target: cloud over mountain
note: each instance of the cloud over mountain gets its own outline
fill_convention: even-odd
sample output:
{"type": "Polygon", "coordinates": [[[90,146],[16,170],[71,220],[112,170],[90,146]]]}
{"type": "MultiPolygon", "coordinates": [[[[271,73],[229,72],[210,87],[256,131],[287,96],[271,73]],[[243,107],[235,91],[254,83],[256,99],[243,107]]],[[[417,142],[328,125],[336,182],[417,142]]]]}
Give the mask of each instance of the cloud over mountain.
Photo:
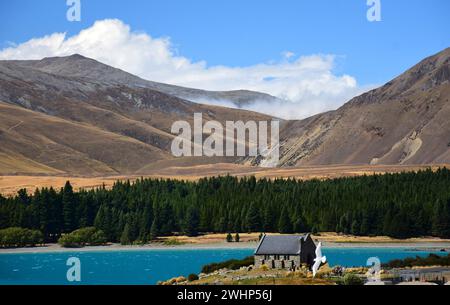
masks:
{"type": "MultiPolygon", "coordinates": [[[[355,78],[348,75],[336,75],[333,70],[335,63],[335,55],[296,56],[287,50],[279,60],[242,67],[209,66],[205,60],[195,62],[178,54],[168,37],[154,38],[146,33],[132,31],[129,26],[117,19],[108,19],[95,22],[95,24],[73,36],[69,37],[64,33],[54,33],[43,37],[35,38],[0,51],[0,59],[40,59],[44,57],[65,56],[78,53],[132,73],[149,80],[189,87],[211,90],[232,90],[245,89],[263,92],[276,96],[287,101],[278,103],[256,102],[244,106],[244,108],[286,118],[303,118],[318,113],[337,108],[352,97],[368,89],[359,87],[355,78]]],[[[230,105],[228,101],[217,101],[200,100],[196,102],[230,105]]]]}

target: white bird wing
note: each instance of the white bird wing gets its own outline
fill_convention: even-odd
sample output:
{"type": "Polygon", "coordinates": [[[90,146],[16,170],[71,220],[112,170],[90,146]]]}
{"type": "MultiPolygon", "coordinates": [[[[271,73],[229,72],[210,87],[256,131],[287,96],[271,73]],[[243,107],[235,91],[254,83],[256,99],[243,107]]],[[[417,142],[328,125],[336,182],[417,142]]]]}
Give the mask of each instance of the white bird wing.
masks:
{"type": "Polygon", "coordinates": [[[318,269],[319,269],[322,262],[320,261],[322,260],[316,260],[313,266],[312,267],[313,276],[314,278],[317,273],[318,269]]]}
{"type": "Polygon", "coordinates": [[[316,259],[320,259],[322,256],[321,248],[321,244],[319,242],[319,244],[316,248],[315,252],[316,256],[316,259]]]}

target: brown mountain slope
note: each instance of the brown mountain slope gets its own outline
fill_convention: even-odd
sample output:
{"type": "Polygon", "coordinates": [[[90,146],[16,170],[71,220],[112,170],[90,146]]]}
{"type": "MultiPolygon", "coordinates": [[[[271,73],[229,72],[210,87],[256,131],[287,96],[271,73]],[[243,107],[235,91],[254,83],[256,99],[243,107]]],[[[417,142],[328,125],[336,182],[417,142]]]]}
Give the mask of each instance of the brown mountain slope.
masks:
{"type": "Polygon", "coordinates": [[[387,84],[353,99],[338,110],[322,114],[300,121],[288,121],[281,133],[281,166],[329,164],[411,164],[450,163],[450,48],[442,52],[426,59],[387,84]]]}
{"type": "Polygon", "coordinates": [[[69,77],[76,77],[104,82],[109,84],[124,85],[131,87],[145,88],[155,90],[176,97],[192,101],[205,100],[227,101],[233,103],[239,107],[256,101],[277,102],[282,101],[277,98],[267,94],[248,90],[220,91],[211,91],[182,87],[145,80],[127,72],[104,64],[90,58],[87,58],[78,54],[65,57],[57,57],[45,58],[41,60],[17,61],[14,63],[19,64],[23,67],[30,68],[57,75],[69,77]]]}
{"type": "Polygon", "coordinates": [[[34,173],[54,174],[69,173],[77,175],[97,175],[127,173],[132,173],[151,160],[160,160],[166,158],[166,154],[161,150],[131,138],[102,130],[94,126],[69,121],[52,116],[25,109],[21,107],[0,102],[0,151],[1,162],[0,170],[3,174],[34,173]]]}
{"type": "MultiPolygon", "coordinates": [[[[235,162],[240,159],[213,158],[174,159],[170,153],[170,145],[174,136],[169,132],[172,122],[179,120],[192,121],[194,112],[202,112],[205,120],[245,120],[269,120],[269,116],[251,112],[196,104],[164,92],[165,85],[146,81],[124,72],[77,55],[64,58],[48,58],[41,61],[0,61],[0,173],[65,174],[90,175],[142,174],[151,173],[156,169],[171,166],[191,166],[197,164],[235,162]]],[[[428,58],[387,84],[353,99],[338,110],[320,114],[304,120],[283,122],[281,132],[281,155],[280,166],[350,164],[437,164],[450,163],[450,48],[436,55],[428,58]]],[[[232,93],[245,99],[245,91],[232,93]]]]}
{"type": "MultiPolygon", "coordinates": [[[[59,75],[44,71],[45,64],[52,66],[52,59],[48,59],[41,61],[33,61],[33,65],[22,61],[0,61],[0,113],[1,117],[0,130],[0,173],[62,173],[84,175],[100,175],[140,173],[145,174],[157,161],[173,159],[169,149],[174,136],[170,132],[172,123],[179,120],[192,121],[194,112],[202,112],[205,120],[266,120],[270,117],[252,112],[196,104],[149,88],[74,76],[59,75]],[[32,67],[39,64],[39,69],[32,67]]],[[[78,65],[79,57],[71,56],[68,60],[73,64],[72,71],[84,68],[78,65]]],[[[235,162],[235,158],[221,158],[219,162],[235,162]]],[[[188,163],[204,162],[204,160],[191,159],[188,163]]],[[[104,65],[98,63],[99,72],[104,70],[104,65]]]]}

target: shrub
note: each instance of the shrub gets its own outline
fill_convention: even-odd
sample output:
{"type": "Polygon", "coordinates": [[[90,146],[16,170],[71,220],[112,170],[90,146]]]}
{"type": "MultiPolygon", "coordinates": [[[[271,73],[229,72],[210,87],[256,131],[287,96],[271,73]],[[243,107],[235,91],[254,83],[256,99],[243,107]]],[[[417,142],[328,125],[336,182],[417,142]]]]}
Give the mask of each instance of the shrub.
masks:
{"type": "Polygon", "coordinates": [[[430,254],[429,256],[424,258],[417,256],[415,258],[411,257],[403,259],[404,260],[396,259],[391,261],[383,265],[383,267],[392,268],[416,267],[433,266],[450,266],[450,254],[446,256],[441,256],[434,254],[430,254]]]}
{"type": "Polygon", "coordinates": [[[219,263],[214,263],[203,266],[201,272],[207,274],[211,273],[218,270],[226,268],[227,269],[236,270],[242,267],[246,267],[254,264],[254,259],[252,255],[241,260],[234,259],[219,263]]]}
{"type": "Polygon", "coordinates": [[[106,238],[102,230],[98,230],[94,227],[85,227],[87,228],[82,228],[72,232],[61,237],[58,242],[62,247],[73,248],[79,247],[83,247],[87,245],[93,246],[97,246],[102,245],[106,243],[106,238]]]}
{"type": "Polygon", "coordinates": [[[235,238],[235,242],[240,242],[240,237],[239,233],[236,233],[235,238]]]}
{"type": "Polygon", "coordinates": [[[105,234],[100,230],[96,230],[91,236],[91,240],[90,238],[89,244],[92,246],[104,245],[106,243],[106,239],[105,234]]]}
{"type": "Polygon", "coordinates": [[[233,242],[233,238],[231,234],[232,233],[228,233],[226,239],[226,241],[230,243],[231,242],[233,242]]]}
{"type": "Polygon", "coordinates": [[[317,275],[321,278],[328,277],[333,273],[333,268],[332,270],[328,263],[323,264],[321,267],[318,271],[317,275]]]}
{"type": "Polygon", "coordinates": [[[338,266],[333,267],[332,271],[332,275],[338,276],[342,276],[344,272],[344,268],[342,266],[336,265],[338,266]]]}
{"type": "Polygon", "coordinates": [[[186,244],[183,242],[182,242],[175,238],[169,238],[171,239],[164,240],[163,244],[166,246],[174,246],[186,244]]]}
{"type": "Polygon", "coordinates": [[[364,283],[364,281],[358,276],[354,274],[349,273],[344,276],[342,284],[345,285],[350,285],[354,286],[359,285],[363,285],[364,283]]]}
{"type": "Polygon", "coordinates": [[[69,234],[67,234],[63,236],[58,240],[58,244],[59,244],[63,247],[68,248],[72,248],[83,247],[84,245],[81,241],[78,236],[73,235],[69,234]]]}
{"type": "Polygon", "coordinates": [[[0,247],[18,247],[35,246],[38,244],[42,244],[44,240],[43,234],[40,231],[17,227],[13,227],[0,230],[0,247]]]}
{"type": "Polygon", "coordinates": [[[195,281],[199,279],[198,275],[194,274],[190,274],[188,277],[188,281],[191,282],[195,281]]]}
{"type": "Polygon", "coordinates": [[[294,276],[300,278],[307,278],[309,273],[308,269],[302,269],[304,268],[300,269],[294,272],[294,276]]]}

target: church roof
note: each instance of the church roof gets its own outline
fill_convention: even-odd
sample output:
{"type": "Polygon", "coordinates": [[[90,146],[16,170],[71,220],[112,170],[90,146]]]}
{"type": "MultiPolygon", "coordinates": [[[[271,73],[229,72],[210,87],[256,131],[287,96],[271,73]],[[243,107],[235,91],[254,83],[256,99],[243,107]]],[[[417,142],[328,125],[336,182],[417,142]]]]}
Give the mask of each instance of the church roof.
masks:
{"type": "Polygon", "coordinates": [[[297,255],[301,253],[301,249],[302,241],[306,241],[309,235],[273,235],[275,236],[264,235],[261,240],[255,252],[255,255],[297,255]]]}

